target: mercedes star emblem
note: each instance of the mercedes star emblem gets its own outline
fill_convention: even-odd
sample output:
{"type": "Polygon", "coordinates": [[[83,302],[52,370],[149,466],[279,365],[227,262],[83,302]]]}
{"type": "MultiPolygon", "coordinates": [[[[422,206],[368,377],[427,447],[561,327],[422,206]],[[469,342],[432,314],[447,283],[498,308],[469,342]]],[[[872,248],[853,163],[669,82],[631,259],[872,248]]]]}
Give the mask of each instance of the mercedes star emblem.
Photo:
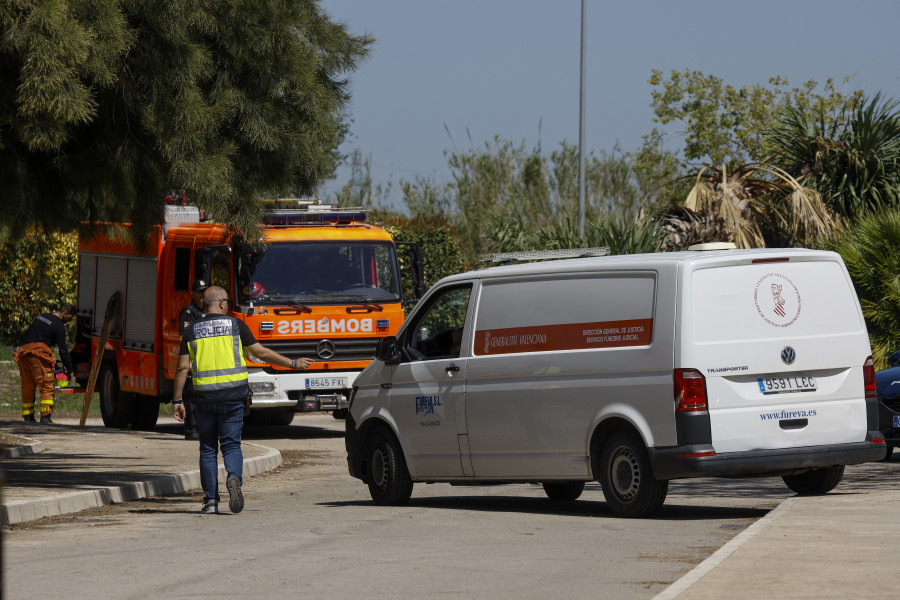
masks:
{"type": "Polygon", "coordinates": [[[335,354],[335,344],[330,340],[326,339],[321,341],[317,344],[316,351],[318,357],[324,360],[331,359],[335,354]]]}

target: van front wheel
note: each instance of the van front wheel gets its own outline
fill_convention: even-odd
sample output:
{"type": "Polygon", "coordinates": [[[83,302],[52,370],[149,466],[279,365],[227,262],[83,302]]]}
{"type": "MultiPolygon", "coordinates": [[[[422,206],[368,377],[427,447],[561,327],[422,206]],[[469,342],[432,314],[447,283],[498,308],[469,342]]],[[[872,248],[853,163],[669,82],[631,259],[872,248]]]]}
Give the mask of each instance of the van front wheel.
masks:
{"type": "Polygon", "coordinates": [[[620,516],[637,517],[649,515],[657,511],[662,505],[667,494],[668,482],[654,479],[648,453],[639,437],[631,432],[616,432],[606,442],[601,453],[601,463],[600,482],[605,499],[612,512],[620,516]]]}
{"type": "Polygon", "coordinates": [[[367,481],[371,497],[376,505],[402,505],[407,503],[411,495],[413,484],[406,465],[401,448],[393,435],[383,429],[380,429],[373,434],[367,455],[367,481]]]}
{"type": "Polygon", "coordinates": [[[784,476],[782,478],[786,485],[793,491],[800,495],[817,495],[824,494],[832,490],[838,485],[842,478],[844,471],[844,465],[835,466],[815,469],[796,475],[784,476]]]}

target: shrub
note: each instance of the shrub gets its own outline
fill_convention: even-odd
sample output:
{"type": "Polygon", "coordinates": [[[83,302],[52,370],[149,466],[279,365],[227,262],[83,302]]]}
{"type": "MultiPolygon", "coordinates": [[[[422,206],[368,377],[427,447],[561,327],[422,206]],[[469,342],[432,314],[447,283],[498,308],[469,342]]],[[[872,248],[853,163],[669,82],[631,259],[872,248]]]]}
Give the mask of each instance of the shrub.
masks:
{"type": "Polygon", "coordinates": [[[42,313],[56,311],[62,302],[77,303],[77,253],[78,237],[76,232],[64,233],[46,233],[36,230],[31,230],[21,238],[0,243],[0,343],[20,345],[22,335],[35,317],[42,313]]]}
{"type": "MultiPolygon", "coordinates": [[[[469,270],[470,265],[466,264],[457,239],[455,229],[440,217],[421,217],[409,218],[392,215],[373,218],[374,224],[383,227],[397,241],[416,242],[422,250],[425,282],[427,287],[449,275],[469,270]]],[[[398,251],[401,267],[403,274],[409,273],[409,258],[401,246],[398,251]]],[[[403,277],[405,298],[413,299],[412,284],[408,277],[403,277]]]]}

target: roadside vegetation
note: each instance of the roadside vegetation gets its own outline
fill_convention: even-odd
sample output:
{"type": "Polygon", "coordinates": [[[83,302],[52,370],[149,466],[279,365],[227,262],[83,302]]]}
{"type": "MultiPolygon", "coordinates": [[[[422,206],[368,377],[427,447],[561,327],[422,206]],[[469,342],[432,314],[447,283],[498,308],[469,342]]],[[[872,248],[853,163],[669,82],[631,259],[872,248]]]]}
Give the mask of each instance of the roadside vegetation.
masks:
{"type": "Polygon", "coordinates": [[[900,345],[900,266],[890,228],[900,213],[900,114],[896,100],[850,88],[849,79],[791,85],[784,77],[738,88],[700,71],[653,71],[648,78],[653,124],[639,148],[587,151],[584,236],[578,222],[578,147],[565,141],[549,148],[496,137],[482,146],[449,139],[447,181],[424,176],[397,182],[403,206],[390,204],[395,182],[375,185],[362,150],[343,157],[337,151],[351,129],[349,76],[363,63],[376,39],[371,35],[351,36],[346,25],[332,21],[318,1],[247,6],[230,2],[214,3],[201,11],[185,0],[172,0],[162,12],[157,4],[70,1],[14,5],[0,12],[0,82],[20,82],[0,87],[0,182],[6,209],[0,218],[0,342],[14,345],[35,315],[76,299],[76,229],[79,221],[131,220],[136,237],[162,219],[165,194],[185,188],[189,201],[251,242],[258,240],[263,197],[313,195],[343,161],[354,171],[345,188],[326,201],[371,209],[373,221],[424,247],[426,283],[479,265],[479,255],[500,251],[607,245],[613,254],[678,250],[700,242],[732,241],[739,247],[808,247],[837,249],[850,266],[872,336],[877,364],[900,345]],[[257,44],[259,30],[267,30],[267,44],[257,44]]]}
{"type": "MultiPolygon", "coordinates": [[[[21,393],[19,371],[17,366],[12,359],[14,348],[9,346],[0,346],[0,419],[21,420],[21,393]]],[[[54,416],[63,417],[79,417],[83,406],[84,394],[58,394],[54,397],[54,416]]],[[[100,417],[99,400],[99,394],[94,393],[89,413],[91,417],[100,417]]]]}
{"type": "MultiPolygon", "coordinates": [[[[423,178],[398,183],[403,195],[403,212],[414,217],[437,218],[455,230],[467,268],[477,268],[479,254],[499,251],[608,246],[612,254],[677,250],[702,242],[730,241],[739,247],[804,247],[837,250],[843,256],[853,278],[870,333],[876,365],[883,369],[888,355],[900,346],[900,240],[891,229],[900,219],[900,110],[895,100],[845,89],[849,81],[808,82],[792,88],[784,78],[772,78],[767,84],[733,88],[716,77],[693,71],[673,72],[668,76],[655,71],[649,80],[656,127],[645,137],[642,147],[629,153],[618,148],[586,156],[586,218],[584,239],[580,236],[578,220],[577,148],[565,142],[549,152],[498,138],[484,146],[448,152],[449,182],[423,178]]],[[[367,161],[354,156],[354,175],[336,199],[342,203],[375,207],[385,212],[392,184],[373,186],[367,161]]]]}

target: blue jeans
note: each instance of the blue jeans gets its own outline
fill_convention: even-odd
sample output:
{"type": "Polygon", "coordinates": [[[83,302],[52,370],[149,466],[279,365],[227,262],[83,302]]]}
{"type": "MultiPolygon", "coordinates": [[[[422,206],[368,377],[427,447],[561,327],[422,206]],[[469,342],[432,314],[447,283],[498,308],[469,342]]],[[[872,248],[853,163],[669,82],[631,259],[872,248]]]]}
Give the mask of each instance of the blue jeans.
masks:
{"type": "Polygon", "coordinates": [[[226,402],[196,402],[197,427],[199,435],[200,456],[199,466],[202,488],[207,499],[219,500],[217,473],[217,447],[221,446],[224,464],[228,476],[235,476],[242,481],[242,463],[241,438],[243,422],[244,405],[242,400],[226,402]]]}

